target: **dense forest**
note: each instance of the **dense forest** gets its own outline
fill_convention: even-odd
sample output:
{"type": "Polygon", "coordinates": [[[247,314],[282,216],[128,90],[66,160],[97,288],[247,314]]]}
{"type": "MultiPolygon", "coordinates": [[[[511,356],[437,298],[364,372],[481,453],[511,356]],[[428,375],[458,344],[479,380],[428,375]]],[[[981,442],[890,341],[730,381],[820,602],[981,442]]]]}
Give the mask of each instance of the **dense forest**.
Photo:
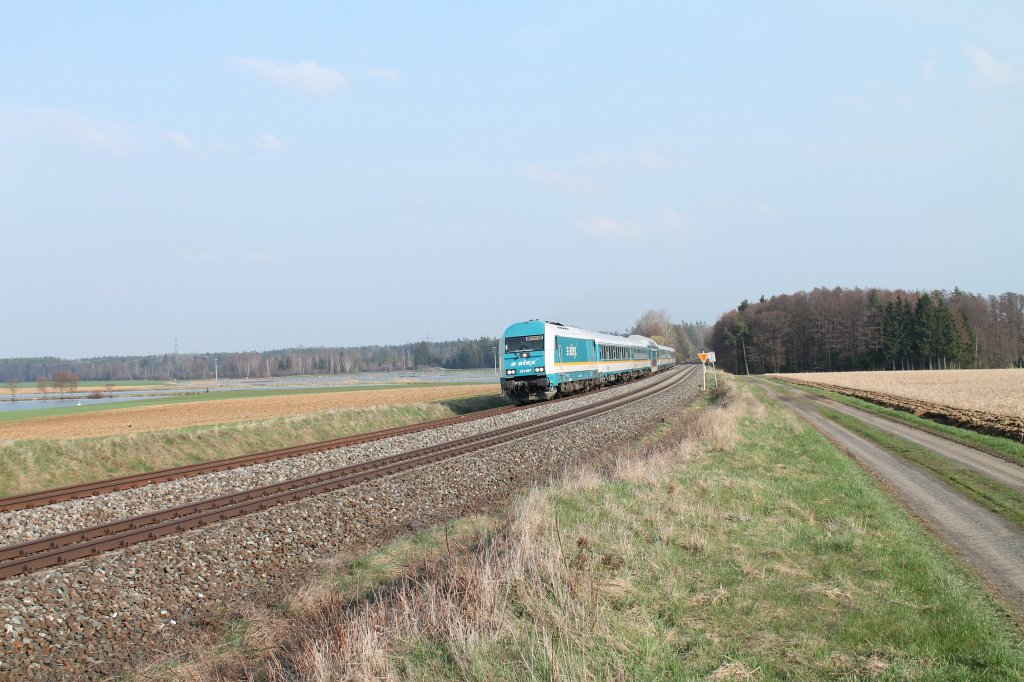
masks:
{"type": "Polygon", "coordinates": [[[1024,295],[1010,292],[988,297],[961,291],[908,292],[903,290],[819,288],[809,292],[775,296],[752,303],[744,300],[737,308],[725,314],[712,326],[710,343],[722,368],[742,373],[965,368],[995,368],[1024,367],[1024,295]]]}

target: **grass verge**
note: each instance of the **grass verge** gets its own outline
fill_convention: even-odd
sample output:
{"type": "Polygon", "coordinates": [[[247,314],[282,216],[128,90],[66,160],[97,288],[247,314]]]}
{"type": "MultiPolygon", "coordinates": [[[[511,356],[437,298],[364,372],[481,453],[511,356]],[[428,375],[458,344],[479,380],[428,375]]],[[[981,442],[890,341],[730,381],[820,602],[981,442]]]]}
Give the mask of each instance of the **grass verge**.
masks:
{"type": "Polygon", "coordinates": [[[894,421],[900,422],[932,433],[967,446],[981,450],[1019,464],[1024,464],[1024,445],[1007,438],[985,434],[951,425],[945,424],[921,417],[914,414],[890,408],[847,395],[802,384],[772,378],[766,379],[780,385],[827,397],[831,399],[872,413],[894,421]]]}
{"type": "Polygon", "coordinates": [[[87,439],[29,439],[0,443],[0,497],[54,487],[259,452],[438,419],[506,404],[502,396],[484,396],[440,402],[331,411],[299,416],[87,439]]]}
{"type": "Polygon", "coordinates": [[[1024,523],[1024,494],[994,480],[976,471],[960,466],[920,445],[886,432],[855,417],[825,407],[817,406],[819,412],[836,423],[878,445],[888,451],[903,457],[930,470],[986,508],[1023,527],[1024,523]]]}
{"type": "Polygon", "coordinates": [[[422,555],[400,543],[312,582],[290,605],[239,625],[245,636],[223,642],[220,649],[193,651],[184,664],[141,671],[179,679],[305,680],[363,678],[456,679],[871,679],[1008,679],[1024,677],[1023,635],[964,568],[856,465],[786,409],[740,388],[732,398],[687,414],[666,435],[685,434],[621,454],[610,467],[573,471],[561,482],[526,494],[496,527],[489,520],[480,534],[462,536],[457,547],[443,541],[437,528],[422,555]],[[405,569],[375,570],[383,555],[383,565],[405,569]]]}

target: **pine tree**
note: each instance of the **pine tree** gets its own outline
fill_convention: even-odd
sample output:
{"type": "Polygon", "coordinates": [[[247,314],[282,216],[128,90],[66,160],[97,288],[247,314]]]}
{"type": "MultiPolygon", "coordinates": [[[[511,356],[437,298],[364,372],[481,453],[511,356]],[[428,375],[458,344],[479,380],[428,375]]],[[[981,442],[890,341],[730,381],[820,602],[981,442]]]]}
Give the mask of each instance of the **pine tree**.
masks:
{"type": "Polygon", "coordinates": [[[912,343],[913,351],[919,362],[922,369],[932,369],[932,361],[936,351],[936,310],[931,296],[927,293],[920,295],[914,310],[913,320],[912,343]]]}

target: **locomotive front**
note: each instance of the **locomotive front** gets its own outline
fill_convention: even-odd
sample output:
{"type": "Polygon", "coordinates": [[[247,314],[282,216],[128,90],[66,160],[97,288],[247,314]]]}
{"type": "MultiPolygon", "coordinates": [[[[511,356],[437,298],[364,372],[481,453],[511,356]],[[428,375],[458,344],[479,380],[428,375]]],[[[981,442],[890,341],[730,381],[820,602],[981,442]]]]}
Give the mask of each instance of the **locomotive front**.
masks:
{"type": "Polygon", "coordinates": [[[512,324],[505,332],[502,339],[504,349],[502,365],[501,386],[503,392],[515,401],[524,402],[534,399],[547,399],[553,397],[556,391],[546,373],[546,354],[547,348],[545,322],[538,320],[512,324]]]}

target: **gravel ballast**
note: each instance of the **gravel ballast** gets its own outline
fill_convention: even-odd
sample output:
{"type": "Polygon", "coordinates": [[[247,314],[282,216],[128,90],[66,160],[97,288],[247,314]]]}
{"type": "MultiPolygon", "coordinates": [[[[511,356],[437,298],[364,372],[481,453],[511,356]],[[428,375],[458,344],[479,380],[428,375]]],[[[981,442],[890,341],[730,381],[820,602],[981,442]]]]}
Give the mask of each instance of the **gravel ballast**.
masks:
{"type": "MultiPolygon", "coordinates": [[[[653,424],[674,414],[693,397],[698,385],[696,374],[655,397],[528,438],[320,496],[308,498],[262,512],[21,577],[0,582],[0,679],[102,678],[122,670],[134,658],[154,649],[172,647],[190,627],[217,620],[234,604],[273,597],[301,584],[325,560],[343,549],[368,547],[416,529],[503,501],[513,492],[546,480],[570,465],[648,432],[653,424]]],[[[338,450],[4,515],[18,520],[23,536],[55,533],[41,528],[76,527],[247,488],[449,440],[589,404],[615,394],[608,391],[570,401],[558,401],[526,411],[338,450]]],[[[628,393],[636,385],[612,389],[628,393]]]]}

